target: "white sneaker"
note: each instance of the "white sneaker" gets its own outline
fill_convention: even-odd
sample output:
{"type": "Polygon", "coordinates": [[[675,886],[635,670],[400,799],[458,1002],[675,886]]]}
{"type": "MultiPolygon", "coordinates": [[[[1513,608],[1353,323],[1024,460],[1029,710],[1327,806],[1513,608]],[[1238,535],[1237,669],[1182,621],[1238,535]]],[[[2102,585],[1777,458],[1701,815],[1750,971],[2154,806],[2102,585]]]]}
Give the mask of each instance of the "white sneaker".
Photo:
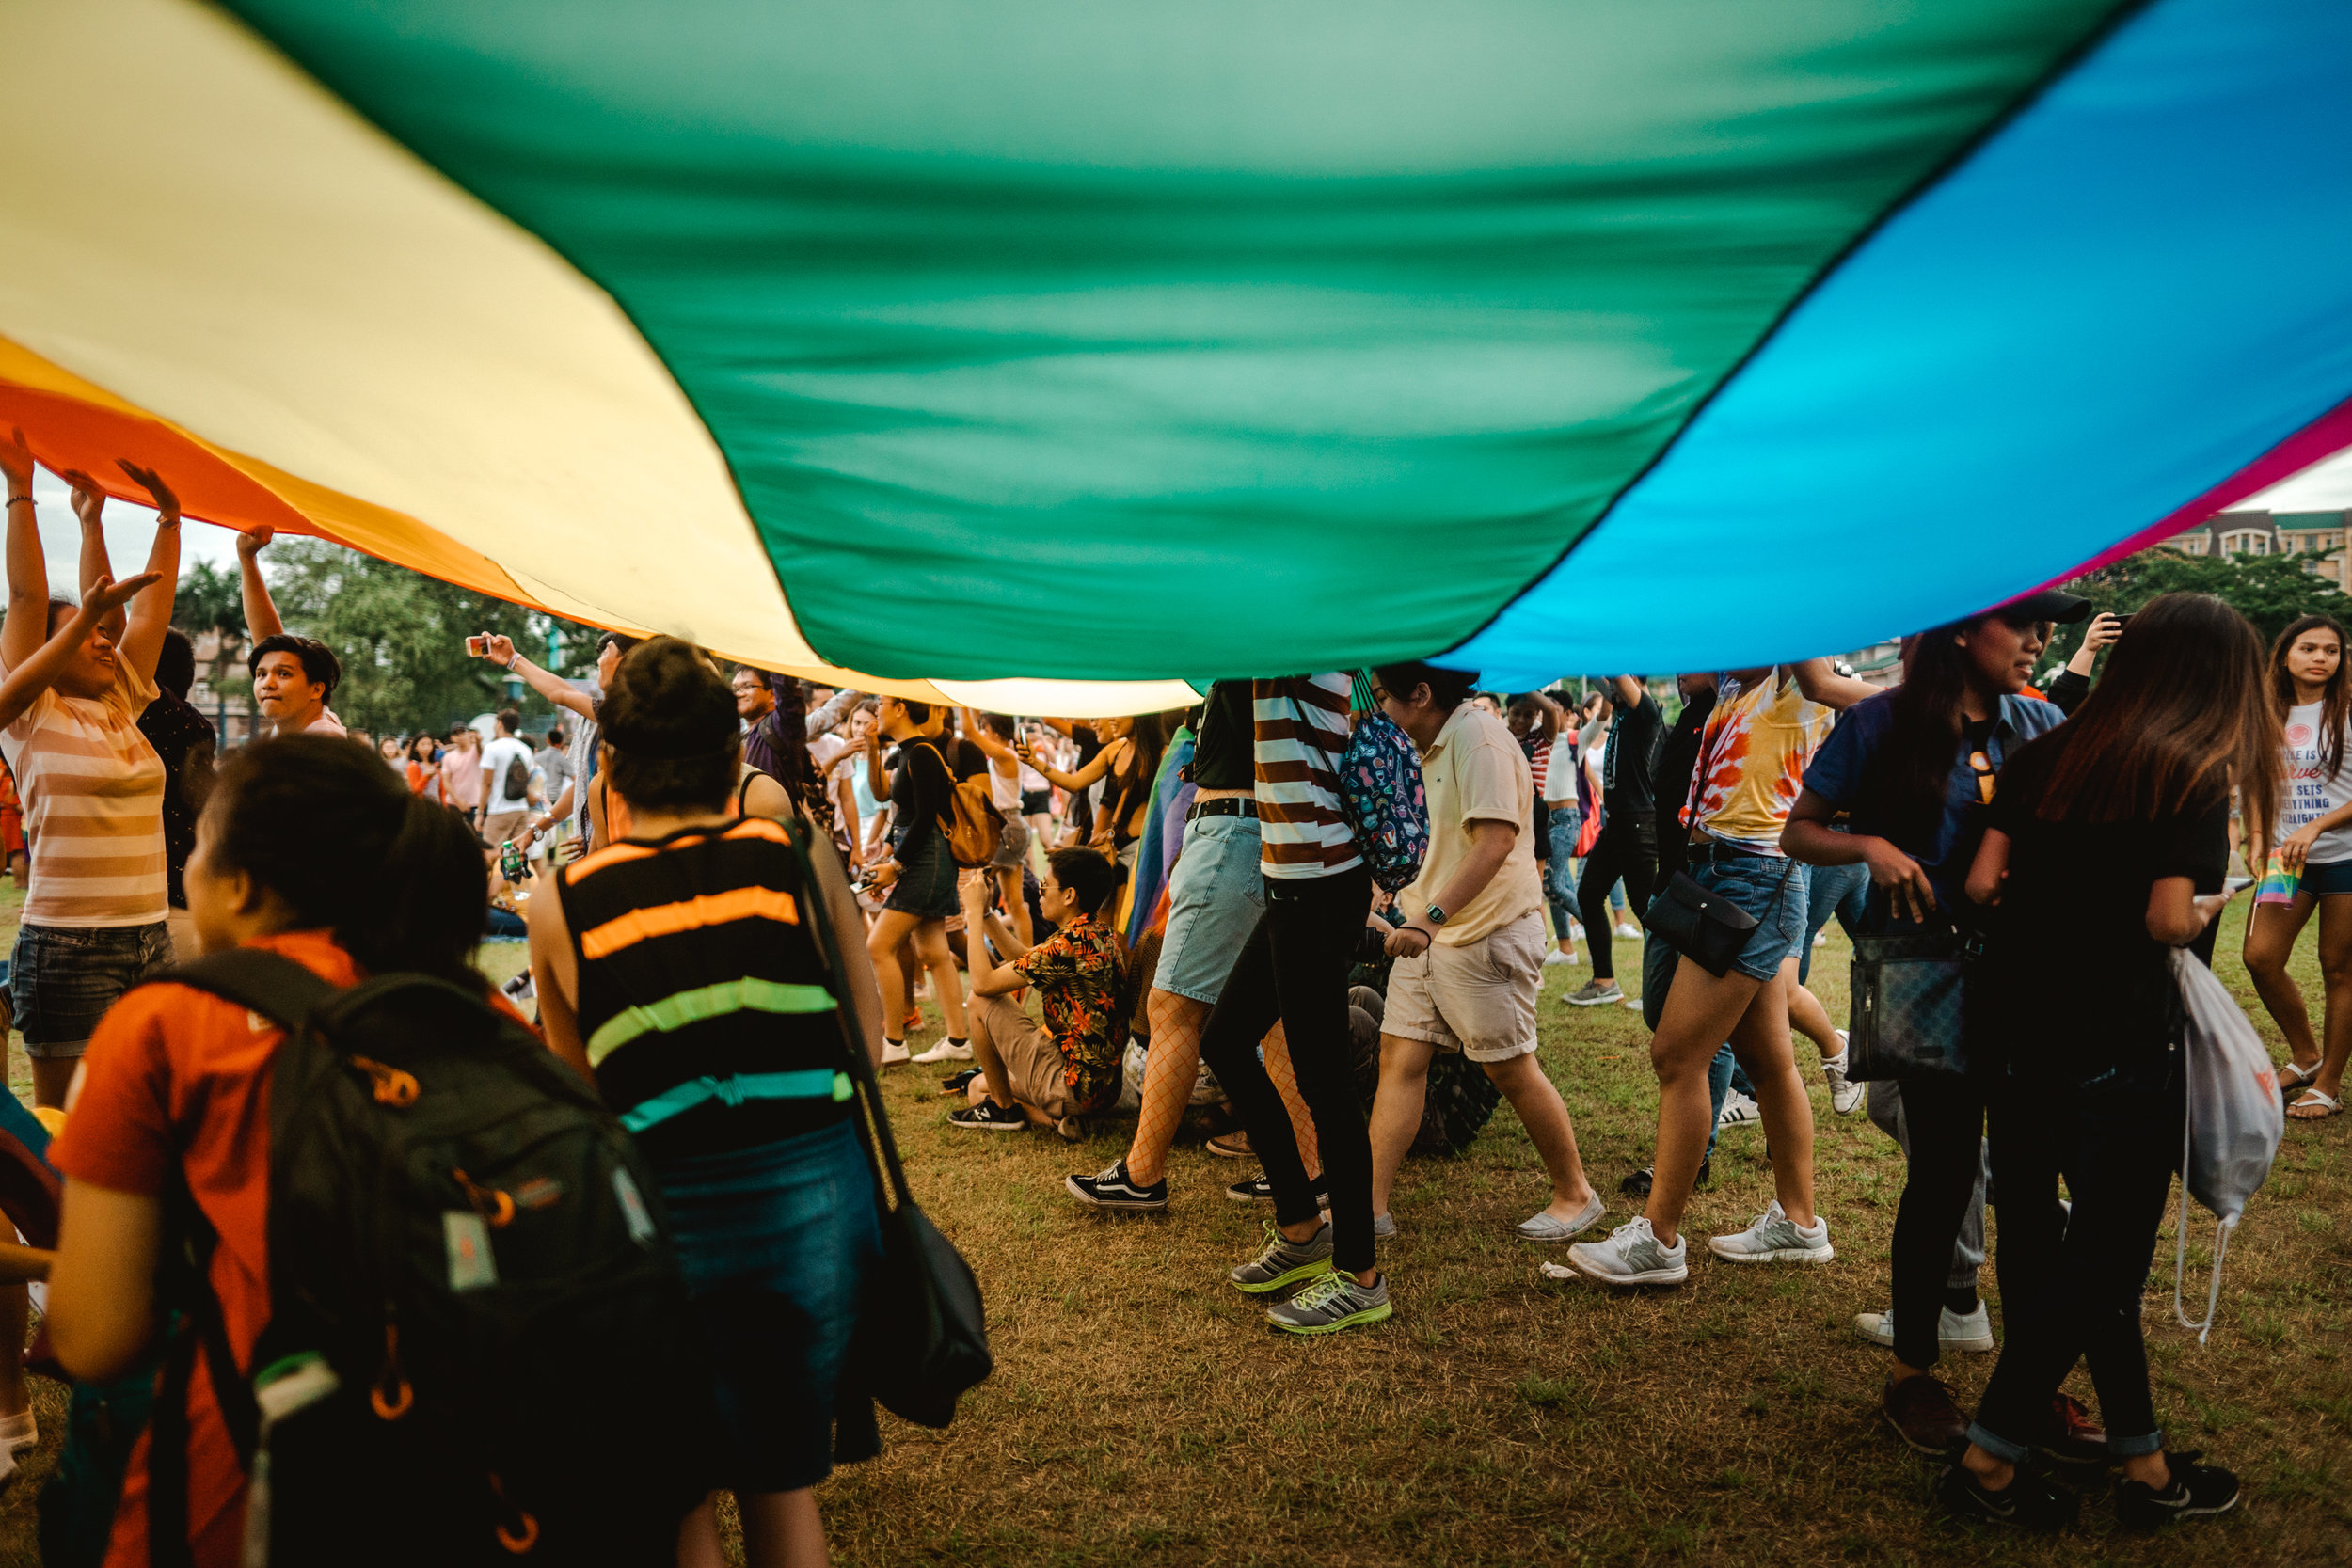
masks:
{"type": "MultiPolygon", "coordinates": [[[[1836,1056],[1822,1058],[1822,1070],[1832,1094],[1833,1110],[1838,1115],[1850,1115],[1861,1105],[1867,1095],[1867,1084],[1849,1080],[1846,1071],[1850,1058],[1850,1049],[1842,1049],[1836,1056]]],[[[1836,1030],[1843,1048],[1847,1045],[1848,1031],[1836,1030]]]]}
{"type": "Polygon", "coordinates": [[[1570,936],[1572,942],[1581,942],[1586,940],[1586,931],[1580,922],[1572,921],[1570,925],[1570,936]]]}
{"type": "Polygon", "coordinates": [[[1760,1108],[1753,1098],[1735,1089],[1728,1091],[1722,1110],[1716,1119],[1719,1130],[1760,1121],[1760,1108]]]}
{"type": "MultiPolygon", "coordinates": [[[[1986,1306],[1981,1300],[1969,1315],[1956,1314],[1947,1307],[1940,1308],[1938,1335],[1942,1347],[1979,1354],[1988,1354],[1996,1349],[1986,1306]]],[[[1891,1347],[1895,1342],[1893,1307],[1882,1311],[1858,1314],[1852,1322],[1860,1337],[1879,1345],[1891,1347]]]]}
{"type": "Polygon", "coordinates": [[[14,1416],[0,1418],[0,1449],[11,1453],[35,1447],[39,1444],[39,1433],[34,1415],[29,1408],[14,1416]]]}
{"type": "Polygon", "coordinates": [[[1739,1233],[1710,1237],[1708,1245],[1712,1253],[1728,1260],[1754,1263],[1771,1262],[1824,1263],[1835,1258],[1825,1219],[1818,1215],[1811,1228],[1798,1227],[1787,1217],[1777,1198],[1749,1227],[1739,1233]]]}
{"type": "MultiPolygon", "coordinates": [[[[1658,1242],[1645,1216],[1638,1216],[1614,1228],[1605,1241],[1572,1245],[1567,1256],[1574,1272],[1612,1286],[1680,1283],[1688,1279],[1687,1241],[1680,1238],[1670,1249],[1658,1242]]],[[[1571,1278],[1570,1269],[1548,1263],[1541,1268],[1545,1277],[1571,1278]]]]}
{"type": "Polygon", "coordinates": [[[949,1061],[972,1060],[975,1053],[968,1044],[958,1044],[943,1037],[939,1042],[926,1052],[913,1055],[909,1059],[919,1066],[949,1061]]]}
{"type": "Polygon", "coordinates": [[[1623,1005],[1626,1009],[1640,1012],[1643,1006],[1642,999],[1638,996],[1625,998],[1623,1005]]]}
{"type": "Polygon", "coordinates": [[[880,1060],[880,1065],[886,1068],[909,1063],[914,1059],[903,1043],[894,1043],[886,1040],[880,1060]]]}
{"type": "Polygon", "coordinates": [[[1543,967],[1549,967],[1577,964],[1580,960],[1574,953],[1562,951],[1555,947],[1542,959],[1543,967]]]}
{"type": "Polygon", "coordinates": [[[1617,938],[1631,941],[1640,941],[1644,934],[1641,929],[1629,921],[1621,920],[1615,927],[1614,933],[1617,938]]]}
{"type": "Polygon", "coordinates": [[[1816,933],[1812,945],[1817,949],[1826,945],[1827,940],[1826,928],[1816,933]]]}

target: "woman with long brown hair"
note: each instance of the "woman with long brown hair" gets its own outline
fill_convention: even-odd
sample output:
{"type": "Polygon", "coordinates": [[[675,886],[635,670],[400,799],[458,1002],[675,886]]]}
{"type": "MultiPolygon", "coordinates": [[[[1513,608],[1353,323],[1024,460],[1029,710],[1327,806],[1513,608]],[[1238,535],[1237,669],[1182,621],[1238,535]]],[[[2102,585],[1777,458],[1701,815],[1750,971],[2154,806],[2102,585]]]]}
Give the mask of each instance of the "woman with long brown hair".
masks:
{"type": "MultiPolygon", "coordinates": [[[[2286,1037],[2293,1059],[2279,1070],[2280,1087],[2294,1097],[2287,1115],[2297,1119],[2320,1120],[2341,1111],[2342,1081],[2352,1052],[2352,768],[2345,768],[2346,724],[2352,721],[2352,675],[2344,662],[2345,629],[2331,617],[2306,614],[2287,626],[2269,650],[2268,679],[2272,700],[2284,718],[2282,763],[2286,775],[2277,812],[2277,851],[2284,868],[2300,876],[2291,904],[2257,904],[2246,936],[2244,961],[2266,1007],[2286,1037]],[[2325,1050],[2314,1036],[2304,999],[2287,966],[2293,949],[2315,909],[2320,914],[2319,956],[2325,989],[2325,1050]]],[[[2268,859],[2264,843],[2249,839],[2247,864],[2258,872],[2268,859]]]]}
{"type": "Polygon", "coordinates": [[[2106,677],[2070,721],[2023,748],[2007,763],[1965,889],[1974,903],[1999,907],[1969,993],[1971,1056],[1994,1075],[1988,1109],[2006,1344],[1942,1495],[1958,1512],[2052,1529],[2073,1519],[2076,1499],[2019,1464],[2047,1436],[2058,1386],[2078,1359],[2089,1361],[2110,1456],[2122,1467],[2117,1511],[2127,1527],[2215,1513],[2236,1504],[2237,1479],[2167,1448],[2153,1407],[2139,1305],[2184,1139],[2183,1018],[2170,949],[2192,944],[2224,905],[2232,794],[2266,841],[2281,779],[2280,736],[2257,633],[2235,610],[2212,595],[2172,594],[2143,607],[2111,653],[2106,677]],[[2062,1177],[2073,1207],[2057,1203],[2062,1177]]]}

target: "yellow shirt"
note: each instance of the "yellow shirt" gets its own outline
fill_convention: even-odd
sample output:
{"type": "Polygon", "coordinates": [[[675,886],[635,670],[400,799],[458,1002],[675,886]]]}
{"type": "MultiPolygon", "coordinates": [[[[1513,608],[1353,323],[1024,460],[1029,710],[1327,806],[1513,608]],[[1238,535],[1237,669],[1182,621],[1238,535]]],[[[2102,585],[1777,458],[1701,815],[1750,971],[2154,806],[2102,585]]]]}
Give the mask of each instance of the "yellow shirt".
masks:
{"type": "Polygon", "coordinates": [[[1804,771],[1836,722],[1836,711],[1806,699],[1794,677],[1779,666],[1747,688],[1726,681],[1704,729],[1700,763],[1681,816],[1684,823],[1718,839],[1764,855],[1780,856],[1779,837],[1802,787],[1804,771]]]}
{"type": "Polygon", "coordinates": [[[1431,842],[1418,879],[1399,895],[1399,908],[1407,914],[1421,915],[1457,874],[1471,848],[1469,825],[1481,821],[1508,822],[1517,828],[1511,851],[1486,887],[1462,909],[1452,910],[1436,941],[1451,947],[1471,944],[1543,906],[1544,896],[1534,853],[1533,816],[1534,784],[1530,764],[1502,721],[1467,702],[1456,709],[1422,756],[1431,842]]]}

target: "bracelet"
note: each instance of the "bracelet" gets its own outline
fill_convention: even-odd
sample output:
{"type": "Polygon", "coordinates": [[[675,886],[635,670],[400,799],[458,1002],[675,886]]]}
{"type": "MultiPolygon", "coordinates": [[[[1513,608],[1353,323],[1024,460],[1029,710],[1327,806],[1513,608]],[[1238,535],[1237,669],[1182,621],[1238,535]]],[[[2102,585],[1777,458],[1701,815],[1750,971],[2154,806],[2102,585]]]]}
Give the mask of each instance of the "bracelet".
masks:
{"type": "Polygon", "coordinates": [[[21,495],[10,494],[8,499],[8,504],[12,505],[20,503],[35,503],[35,497],[30,494],[21,495]]]}

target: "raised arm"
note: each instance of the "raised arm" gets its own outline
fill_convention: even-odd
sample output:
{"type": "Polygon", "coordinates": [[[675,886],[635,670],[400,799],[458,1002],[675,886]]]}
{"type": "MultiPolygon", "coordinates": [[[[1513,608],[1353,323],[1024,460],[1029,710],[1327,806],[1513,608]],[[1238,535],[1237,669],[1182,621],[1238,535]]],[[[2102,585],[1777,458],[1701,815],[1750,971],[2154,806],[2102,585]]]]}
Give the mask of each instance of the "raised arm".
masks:
{"type": "Polygon", "coordinates": [[[584,719],[595,720],[595,706],[590,698],[568,682],[516,653],[511,638],[492,633],[486,638],[482,657],[521,677],[526,684],[554,705],[564,708],[584,719]]]}
{"type": "Polygon", "coordinates": [[[274,530],[265,525],[239,536],[236,546],[239,561],[242,602],[249,637],[254,643],[283,632],[283,627],[259,566],[259,553],[274,539],[274,530]]]}
{"type": "MultiPolygon", "coordinates": [[[[806,739],[813,741],[836,729],[853,713],[863,698],[861,693],[845,688],[837,691],[834,697],[818,709],[805,715],[803,734],[806,739]]],[[[779,702],[783,700],[781,691],[777,690],[777,683],[783,678],[771,673],[770,677],[771,691],[776,691],[779,702]]]]}
{"type": "Polygon", "coordinates": [[[1021,759],[1013,748],[978,721],[976,711],[969,707],[959,708],[963,735],[993,761],[1018,765],[1021,759]]]}
{"type": "Polygon", "coordinates": [[[158,473],[120,461],[119,466],[129,477],[148,490],[158,514],[158,524],[145,575],[149,581],[129,603],[129,619],[118,649],[146,681],[153,681],[165,638],[171,621],[175,600],[181,544],[181,517],[178,498],[158,473]]]}
{"type": "Polygon", "coordinates": [[[81,530],[76,591],[86,597],[100,579],[113,577],[103,530],[103,512],[106,497],[94,480],[81,470],[68,470],[61,473],[72,488],[72,506],[81,530]]]}
{"type": "Polygon", "coordinates": [[[1787,666],[1806,700],[1837,710],[1842,710],[1877,694],[1878,689],[1858,678],[1837,674],[1827,657],[1816,657],[1787,666]]]}
{"type": "Polygon", "coordinates": [[[1123,737],[1104,747],[1084,766],[1074,772],[1066,772],[1049,766],[1032,751],[1025,760],[1051,783],[1075,795],[1092,786],[1122,753],[1127,742],[1123,737]]]}
{"type": "Polygon", "coordinates": [[[145,574],[117,585],[110,578],[101,577],[85,596],[75,614],[30,657],[11,666],[0,685],[0,730],[16,721],[41,692],[62,673],[89,633],[157,578],[145,574]]]}
{"type": "Polygon", "coordinates": [[[34,461],[20,428],[0,444],[0,471],[5,473],[8,493],[6,559],[8,585],[8,612],[0,631],[0,668],[13,669],[35,654],[47,640],[49,588],[32,494],[34,461]]]}
{"type": "Polygon", "coordinates": [[[1611,683],[1622,705],[1628,708],[1638,707],[1645,689],[1640,678],[1630,674],[1620,674],[1611,678],[1611,683]]]}

